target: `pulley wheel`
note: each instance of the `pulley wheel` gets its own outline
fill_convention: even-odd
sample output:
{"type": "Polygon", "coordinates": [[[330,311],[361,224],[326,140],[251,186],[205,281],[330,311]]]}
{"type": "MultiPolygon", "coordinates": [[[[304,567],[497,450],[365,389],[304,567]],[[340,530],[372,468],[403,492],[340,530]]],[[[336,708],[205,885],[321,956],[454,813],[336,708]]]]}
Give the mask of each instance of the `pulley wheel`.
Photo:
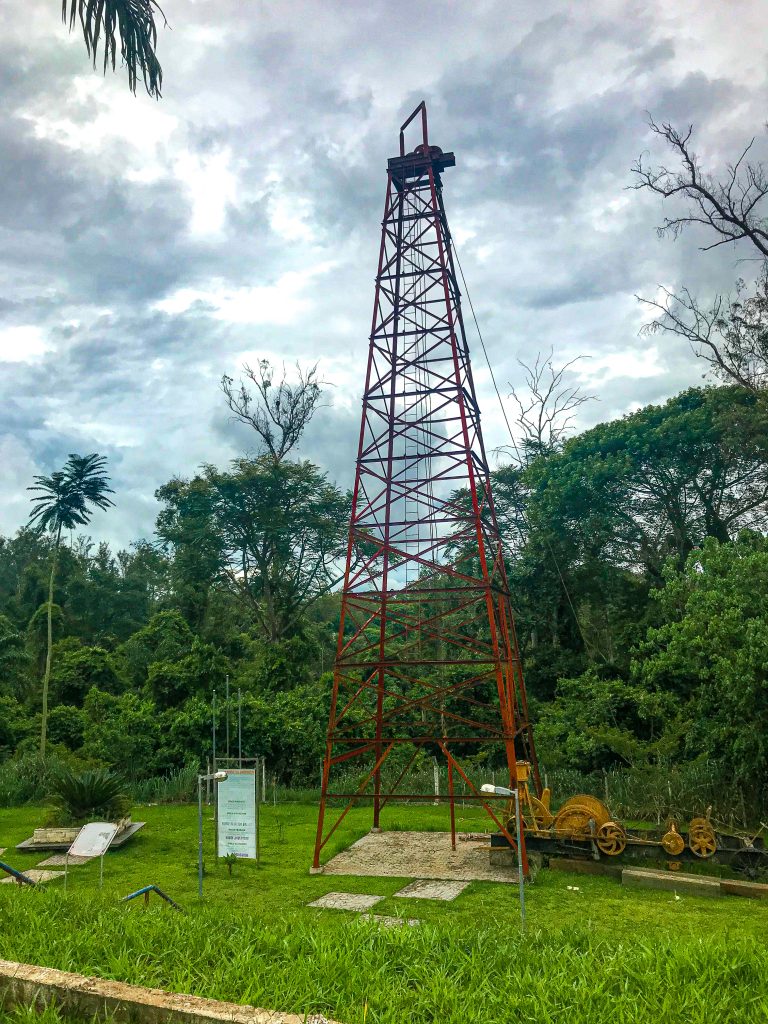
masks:
{"type": "Polygon", "coordinates": [[[678,856],[683,850],[685,846],[685,842],[682,835],[674,828],[670,828],[661,839],[661,844],[666,853],[672,856],[678,856]]]}
{"type": "Polygon", "coordinates": [[[595,837],[595,841],[600,851],[609,856],[616,856],[620,854],[625,850],[627,842],[625,833],[621,825],[613,821],[609,821],[602,824],[598,830],[595,837]]]}
{"type": "Polygon", "coordinates": [[[717,839],[710,823],[704,819],[694,819],[689,828],[688,845],[692,853],[699,858],[705,859],[714,855],[717,850],[717,839]]]}

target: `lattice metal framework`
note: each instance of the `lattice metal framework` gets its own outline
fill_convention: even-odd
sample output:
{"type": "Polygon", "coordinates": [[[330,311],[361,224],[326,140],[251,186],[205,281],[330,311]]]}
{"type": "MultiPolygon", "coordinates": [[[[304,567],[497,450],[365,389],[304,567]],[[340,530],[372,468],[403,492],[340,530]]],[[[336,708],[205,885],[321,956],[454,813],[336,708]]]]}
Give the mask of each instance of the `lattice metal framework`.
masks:
{"type": "Polygon", "coordinates": [[[447,761],[451,832],[455,848],[454,783],[463,780],[464,798],[479,801],[506,834],[502,810],[476,788],[461,761],[484,745],[501,749],[511,785],[517,784],[516,758],[532,761],[534,787],[540,786],[509,593],[462,316],[451,241],[442,198],[441,172],[455,164],[455,156],[429,144],[426,107],[422,103],[400,129],[400,156],[388,160],[388,176],[332,696],[314,860],[319,868],[321,850],[349,810],[360,800],[372,799],[374,829],[387,802],[398,797],[433,800],[434,794],[409,790],[409,775],[420,751],[447,761]],[[403,131],[421,114],[422,143],[406,155],[403,131]]]}

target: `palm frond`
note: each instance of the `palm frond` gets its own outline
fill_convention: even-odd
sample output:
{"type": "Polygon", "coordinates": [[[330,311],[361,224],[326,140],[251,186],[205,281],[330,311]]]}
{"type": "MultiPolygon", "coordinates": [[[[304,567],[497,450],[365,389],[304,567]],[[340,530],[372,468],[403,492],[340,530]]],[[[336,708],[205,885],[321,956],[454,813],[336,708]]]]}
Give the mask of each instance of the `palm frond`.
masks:
{"type": "Polygon", "coordinates": [[[107,495],[115,492],[109,486],[109,478],[105,471],[106,458],[95,453],[85,456],[70,454],[63,470],[57,471],[49,476],[35,476],[33,485],[27,489],[37,494],[32,499],[32,508],[28,525],[41,532],[49,530],[53,533],[85,525],[90,521],[93,506],[104,509],[114,504],[107,495]]]}
{"type": "Polygon", "coordinates": [[[156,0],[62,0],[62,18],[72,31],[79,15],[87,51],[96,67],[99,43],[103,32],[104,74],[110,62],[114,71],[116,64],[117,40],[119,36],[121,57],[128,70],[129,87],[135,94],[140,70],[147,93],[160,99],[162,83],[162,69],[155,52],[157,43],[156,13],[160,15],[167,26],[167,19],[156,0]]]}

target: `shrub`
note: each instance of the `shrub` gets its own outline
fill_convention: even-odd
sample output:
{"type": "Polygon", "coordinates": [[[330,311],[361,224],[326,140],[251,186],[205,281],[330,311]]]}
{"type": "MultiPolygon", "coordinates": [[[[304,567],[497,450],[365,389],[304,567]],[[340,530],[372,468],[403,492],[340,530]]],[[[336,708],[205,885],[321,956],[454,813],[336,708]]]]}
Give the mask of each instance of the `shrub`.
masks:
{"type": "Polygon", "coordinates": [[[104,819],[113,820],[123,816],[130,808],[130,801],[124,789],[124,782],[118,775],[106,769],[98,768],[77,772],[67,767],[62,767],[52,776],[51,791],[57,824],[75,824],[94,819],[104,819]]]}

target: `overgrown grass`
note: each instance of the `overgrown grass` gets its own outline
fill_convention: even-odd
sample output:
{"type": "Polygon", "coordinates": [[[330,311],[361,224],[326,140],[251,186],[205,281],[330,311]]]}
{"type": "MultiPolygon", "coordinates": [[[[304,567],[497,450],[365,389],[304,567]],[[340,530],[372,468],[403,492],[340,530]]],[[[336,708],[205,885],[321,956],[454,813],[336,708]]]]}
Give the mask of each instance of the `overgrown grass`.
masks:
{"type": "Polygon", "coordinates": [[[5,1024],[98,1024],[108,1024],[114,1018],[76,1015],[59,1010],[55,1004],[51,1004],[41,1009],[20,1006],[4,1009],[0,1004],[0,1020],[5,1024]]]}
{"type": "MultiPolygon", "coordinates": [[[[453,903],[405,900],[394,896],[406,879],[309,875],[316,807],[290,804],[262,808],[262,864],[236,863],[231,879],[224,864],[214,862],[210,809],[206,809],[206,872],[204,905],[196,899],[196,808],[187,806],[136,807],[132,815],[148,824],[128,845],[106,856],[104,891],[98,892],[98,863],[72,869],[68,895],[58,884],[33,890],[0,885],[0,957],[293,1012],[321,1012],[349,1024],[361,1022],[367,1005],[367,1024],[414,1022],[505,1024],[512,1020],[577,1024],[611,1020],[624,1023],[658,1020],[695,1024],[714,1021],[764,1022],[768,1016],[768,906],[731,898],[709,899],[626,889],[612,880],[542,871],[527,892],[528,934],[520,934],[518,901],[515,886],[475,882],[453,903]],[[305,904],[330,891],[364,892],[383,896],[374,913],[421,918],[421,927],[384,930],[349,913],[314,910],[305,904]],[[153,882],[179,901],[188,913],[180,915],[160,902],[121,904],[118,897],[153,882]]],[[[384,828],[447,828],[446,807],[394,806],[387,810],[384,828]]],[[[10,846],[29,835],[41,811],[23,808],[0,813],[0,846],[10,846]]],[[[354,810],[329,845],[329,856],[368,831],[371,812],[354,810]]],[[[483,815],[469,807],[459,812],[458,828],[476,832],[487,824],[483,815]]],[[[36,858],[11,849],[4,857],[20,868],[31,866],[36,858]]]]}
{"type": "Polygon", "coordinates": [[[416,928],[384,929],[361,919],[298,921],[284,915],[264,920],[238,910],[223,914],[221,908],[209,907],[185,917],[157,907],[147,912],[126,911],[82,893],[65,899],[50,890],[16,895],[25,932],[14,944],[25,959],[166,989],[301,1013],[323,1013],[350,1024],[366,1021],[382,1024],[433,1022],[500,1024],[515,1020],[546,1022],[724,1021],[763,1022],[768,1011],[768,947],[735,935],[694,939],[637,937],[618,941],[597,935],[585,924],[553,933],[534,928],[523,937],[499,907],[496,918],[470,930],[454,927],[449,920],[416,928]]]}
{"type": "Polygon", "coordinates": [[[190,763],[165,775],[135,782],[129,786],[129,790],[135,802],[141,804],[161,804],[190,802],[196,798],[197,784],[197,779],[200,769],[198,763],[190,763]]]}

